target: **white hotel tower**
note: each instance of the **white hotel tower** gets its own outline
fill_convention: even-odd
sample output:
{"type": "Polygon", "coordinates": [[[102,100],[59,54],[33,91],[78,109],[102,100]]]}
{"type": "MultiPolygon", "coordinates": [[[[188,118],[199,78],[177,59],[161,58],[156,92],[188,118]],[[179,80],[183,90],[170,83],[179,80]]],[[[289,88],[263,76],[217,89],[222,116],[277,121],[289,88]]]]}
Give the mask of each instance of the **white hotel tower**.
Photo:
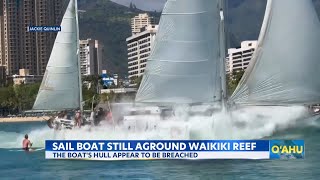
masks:
{"type": "Polygon", "coordinates": [[[145,27],[152,24],[156,24],[155,23],[154,17],[150,17],[147,13],[144,13],[140,14],[131,19],[131,30],[133,35],[141,32],[141,28],[145,27]]]}
{"type": "Polygon", "coordinates": [[[126,39],[127,43],[128,53],[128,70],[129,78],[135,77],[142,76],[145,70],[146,65],[148,57],[149,57],[151,52],[151,48],[155,39],[156,34],[158,29],[158,25],[149,25],[143,28],[142,28],[140,33],[135,34],[130,37],[126,39]]]}
{"type": "Polygon", "coordinates": [[[241,47],[239,48],[234,48],[228,49],[228,55],[226,59],[226,69],[227,73],[231,73],[234,71],[247,69],[248,66],[253,54],[255,50],[257,45],[257,41],[245,41],[241,42],[241,47]]]}

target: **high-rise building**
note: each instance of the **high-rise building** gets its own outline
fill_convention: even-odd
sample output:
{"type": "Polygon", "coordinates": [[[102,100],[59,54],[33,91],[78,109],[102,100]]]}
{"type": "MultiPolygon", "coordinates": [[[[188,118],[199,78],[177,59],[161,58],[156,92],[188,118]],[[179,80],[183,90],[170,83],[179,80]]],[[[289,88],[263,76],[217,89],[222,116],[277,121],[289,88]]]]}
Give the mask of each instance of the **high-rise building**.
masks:
{"type": "Polygon", "coordinates": [[[136,77],[143,75],[146,66],[147,60],[149,57],[151,52],[151,48],[154,42],[156,34],[158,29],[158,25],[150,25],[142,29],[142,32],[134,35],[126,39],[127,43],[128,53],[128,62],[129,78],[136,77]]]}
{"type": "Polygon", "coordinates": [[[81,74],[84,75],[96,75],[102,72],[102,46],[97,40],[89,39],[85,40],[80,40],[80,56],[81,70],[81,74]]]}
{"type": "Polygon", "coordinates": [[[241,47],[228,49],[228,54],[226,58],[226,71],[227,73],[231,73],[234,71],[247,69],[247,68],[255,50],[257,45],[257,41],[244,41],[242,42],[241,43],[241,47]]]}
{"type": "Polygon", "coordinates": [[[131,19],[131,25],[132,33],[133,35],[141,32],[141,28],[143,28],[147,26],[155,23],[155,19],[154,18],[149,16],[147,13],[142,13],[144,14],[140,14],[131,19]]]}
{"type": "Polygon", "coordinates": [[[50,32],[27,32],[28,26],[56,26],[60,25],[66,6],[67,1],[63,0],[56,0],[52,1],[44,0],[0,0],[0,65],[6,66],[8,76],[9,75],[18,74],[20,69],[29,69],[31,74],[40,75],[44,74],[50,55],[56,35],[58,33],[50,32]]]}
{"type": "Polygon", "coordinates": [[[0,0],[0,66],[3,66],[5,69],[4,63],[5,65],[4,58],[5,56],[4,51],[5,53],[4,46],[4,21],[3,6],[3,2],[4,1],[0,0]]]}
{"type": "Polygon", "coordinates": [[[103,45],[101,43],[100,44],[98,40],[95,40],[95,57],[97,64],[98,65],[94,67],[97,67],[95,68],[95,72],[99,73],[98,74],[102,73],[102,68],[103,64],[102,66],[103,52],[103,45]]]}
{"type": "Polygon", "coordinates": [[[0,66],[0,86],[1,88],[4,84],[5,86],[6,80],[6,70],[5,66],[0,66]]]}

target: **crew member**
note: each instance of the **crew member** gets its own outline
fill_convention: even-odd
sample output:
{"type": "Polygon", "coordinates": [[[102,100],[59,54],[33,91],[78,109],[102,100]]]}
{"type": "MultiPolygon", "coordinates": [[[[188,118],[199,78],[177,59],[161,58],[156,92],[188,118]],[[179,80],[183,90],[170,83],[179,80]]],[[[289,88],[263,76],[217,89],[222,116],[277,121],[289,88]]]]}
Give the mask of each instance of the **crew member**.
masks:
{"type": "Polygon", "coordinates": [[[23,148],[25,151],[29,151],[32,145],[32,144],[28,138],[28,133],[27,135],[26,133],[25,138],[22,143],[23,148]]]}
{"type": "Polygon", "coordinates": [[[95,114],[96,109],[95,109],[91,112],[90,117],[90,119],[89,119],[91,123],[91,125],[92,125],[96,124],[94,123],[96,118],[95,117],[96,112],[95,114]]]}
{"type": "Polygon", "coordinates": [[[109,109],[106,114],[107,120],[111,125],[112,122],[113,124],[112,113],[109,109]]]}
{"type": "Polygon", "coordinates": [[[80,129],[81,125],[81,115],[80,111],[77,111],[75,117],[75,122],[76,120],[75,125],[78,126],[80,129]]]}

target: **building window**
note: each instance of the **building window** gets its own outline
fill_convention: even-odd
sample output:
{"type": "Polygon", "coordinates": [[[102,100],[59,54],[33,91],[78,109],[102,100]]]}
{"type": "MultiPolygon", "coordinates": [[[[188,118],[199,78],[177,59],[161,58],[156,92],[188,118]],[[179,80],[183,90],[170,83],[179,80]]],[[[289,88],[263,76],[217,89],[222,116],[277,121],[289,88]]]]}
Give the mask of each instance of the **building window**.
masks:
{"type": "Polygon", "coordinates": [[[233,63],[239,63],[243,61],[239,60],[237,61],[233,61],[233,63]]]}
{"type": "Polygon", "coordinates": [[[243,51],[243,54],[248,53],[252,52],[251,51],[251,49],[249,50],[243,51]]]}
{"type": "Polygon", "coordinates": [[[252,55],[252,53],[244,55],[243,56],[244,58],[249,57],[253,56],[252,55]]]}

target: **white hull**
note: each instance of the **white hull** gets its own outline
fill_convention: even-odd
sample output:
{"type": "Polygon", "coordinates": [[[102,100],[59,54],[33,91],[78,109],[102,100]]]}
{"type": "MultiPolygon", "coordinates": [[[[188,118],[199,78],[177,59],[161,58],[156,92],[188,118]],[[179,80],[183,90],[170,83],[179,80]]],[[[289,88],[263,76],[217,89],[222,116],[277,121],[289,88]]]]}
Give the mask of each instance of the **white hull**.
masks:
{"type": "Polygon", "coordinates": [[[149,106],[151,107],[147,107],[131,108],[129,111],[129,115],[123,117],[122,126],[129,131],[140,132],[157,129],[162,118],[161,117],[161,109],[158,107],[153,107],[149,106]]]}
{"type": "Polygon", "coordinates": [[[158,115],[137,115],[133,116],[128,116],[124,117],[126,118],[123,122],[122,127],[130,132],[141,133],[149,131],[158,131],[163,133],[166,132],[166,133],[170,139],[182,139],[188,136],[189,132],[189,129],[186,122],[181,121],[173,122],[175,121],[170,121],[162,120],[162,118],[158,115]]]}
{"type": "MultiPolygon", "coordinates": [[[[52,118],[48,120],[48,126],[53,129],[56,130],[67,129],[71,129],[75,128],[75,120],[66,119],[62,118],[56,118],[54,119],[52,118]]],[[[86,121],[90,123],[90,124],[94,122],[88,121],[86,121]]]]}
{"type": "Polygon", "coordinates": [[[203,106],[194,106],[196,107],[183,108],[179,111],[175,110],[169,110],[169,108],[152,107],[148,107],[132,108],[131,115],[124,116],[122,123],[122,127],[126,130],[133,132],[159,131],[164,132],[172,139],[188,138],[190,131],[188,123],[188,118],[193,116],[202,117],[200,116],[207,117],[212,117],[212,112],[208,114],[208,106],[201,108],[203,106]]]}

